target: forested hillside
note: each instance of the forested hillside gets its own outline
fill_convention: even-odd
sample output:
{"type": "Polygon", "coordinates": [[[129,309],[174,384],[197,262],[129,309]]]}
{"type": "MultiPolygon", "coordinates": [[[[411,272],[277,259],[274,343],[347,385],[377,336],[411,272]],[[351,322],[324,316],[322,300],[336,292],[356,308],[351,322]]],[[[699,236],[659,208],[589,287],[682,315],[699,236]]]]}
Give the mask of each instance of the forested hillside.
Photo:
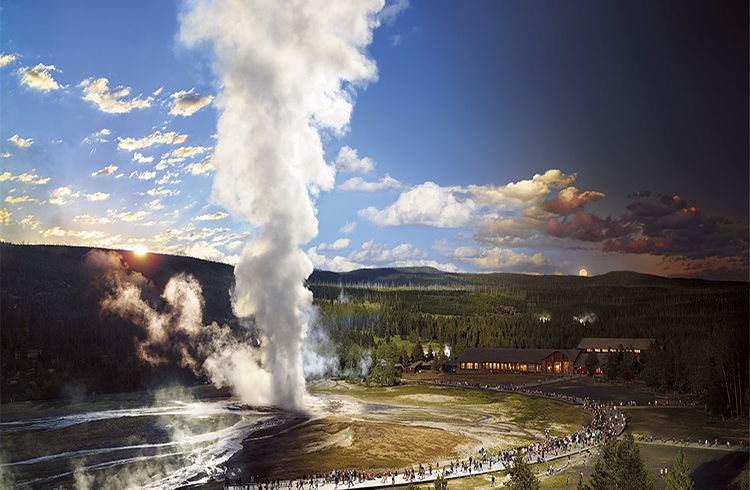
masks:
{"type": "MultiPolygon", "coordinates": [[[[386,268],[337,273],[316,270],[307,282],[321,311],[320,320],[338,348],[342,369],[364,350],[391,361],[408,361],[412,354],[388,339],[397,338],[448,346],[453,358],[468,346],[500,347],[573,348],[583,336],[655,337],[658,347],[647,359],[642,373],[648,382],[659,388],[689,392],[711,403],[714,411],[747,412],[748,334],[748,283],[671,279],[628,272],[616,272],[588,278],[567,276],[534,276],[515,274],[452,274],[429,268],[386,268]]],[[[191,372],[169,364],[154,367],[143,364],[135,355],[135,340],[144,334],[140,328],[128,321],[100,311],[100,303],[107,291],[85,262],[88,248],[0,244],[0,349],[3,401],[63,396],[72,391],[114,391],[138,389],[169,381],[198,382],[191,372]]],[[[191,273],[200,283],[206,300],[203,322],[236,323],[231,311],[230,290],[233,284],[232,266],[185,257],[151,254],[141,258],[127,251],[118,252],[128,267],[152,281],[150,303],[159,308],[159,294],[169,279],[179,273],[191,273]]]]}

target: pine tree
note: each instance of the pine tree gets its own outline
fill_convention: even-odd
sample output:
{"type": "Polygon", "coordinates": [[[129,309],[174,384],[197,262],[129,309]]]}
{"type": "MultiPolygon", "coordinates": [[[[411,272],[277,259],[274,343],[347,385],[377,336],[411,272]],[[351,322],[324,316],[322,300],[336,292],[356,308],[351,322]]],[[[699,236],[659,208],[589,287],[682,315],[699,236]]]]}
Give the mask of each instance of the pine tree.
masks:
{"type": "Polygon", "coordinates": [[[604,445],[602,457],[597,462],[589,484],[580,484],[579,488],[586,490],[653,490],[654,486],[653,478],[648,472],[641,456],[639,448],[630,432],[626,432],[621,439],[612,438],[604,445]]]}
{"type": "Polygon", "coordinates": [[[666,490],[694,490],[694,483],[690,475],[690,466],[685,454],[684,449],[680,448],[672,471],[668,474],[666,484],[666,490]]]}
{"type": "Polygon", "coordinates": [[[433,490],[448,490],[448,483],[446,479],[442,476],[438,476],[434,482],[433,485],[433,490]]]}
{"type": "Polygon", "coordinates": [[[505,488],[512,490],[539,490],[540,486],[538,479],[525,459],[522,455],[518,454],[513,457],[511,468],[508,470],[511,477],[505,488]]]}

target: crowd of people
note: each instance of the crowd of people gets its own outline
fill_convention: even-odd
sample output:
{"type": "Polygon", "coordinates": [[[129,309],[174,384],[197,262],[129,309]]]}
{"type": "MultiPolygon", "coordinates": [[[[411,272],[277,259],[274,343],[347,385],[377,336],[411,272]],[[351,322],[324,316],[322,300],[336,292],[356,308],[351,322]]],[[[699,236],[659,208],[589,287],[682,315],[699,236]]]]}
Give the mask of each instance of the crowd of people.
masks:
{"type": "Polygon", "coordinates": [[[545,397],[572,404],[581,405],[592,414],[592,421],[575,433],[554,437],[547,432],[544,438],[529,444],[499,451],[494,455],[482,448],[476,457],[470,457],[466,460],[456,459],[443,464],[437,463],[420,464],[416,467],[406,468],[401,472],[381,472],[371,473],[353,470],[336,470],[321,474],[307,475],[301,478],[288,480],[268,480],[262,482],[254,478],[247,484],[238,479],[232,484],[227,480],[224,487],[230,490],[280,490],[284,488],[291,490],[317,490],[322,487],[339,490],[349,489],[364,482],[378,482],[383,485],[394,485],[420,481],[435,474],[446,477],[467,476],[493,470],[499,470],[509,465],[515,455],[520,454],[530,463],[544,462],[602,444],[609,438],[619,434],[624,430],[626,423],[624,415],[612,403],[602,403],[586,398],[582,398],[512,385],[491,385],[475,383],[442,381],[437,384],[516,393],[545,397]]]}

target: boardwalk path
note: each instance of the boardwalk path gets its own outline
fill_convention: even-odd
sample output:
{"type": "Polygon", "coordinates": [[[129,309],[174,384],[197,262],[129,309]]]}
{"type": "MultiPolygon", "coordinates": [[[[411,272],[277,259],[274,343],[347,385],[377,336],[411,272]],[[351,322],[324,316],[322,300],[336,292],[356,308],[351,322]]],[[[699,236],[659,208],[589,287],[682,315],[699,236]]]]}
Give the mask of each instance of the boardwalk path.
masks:
{"type": "MultiPolygon", "coordinates": [[[[389,477],[368,479],[363,481],[341,482],[337,485],[333,483],[324,483],[319,480],[319,484],[312,488],[320,490],[368,489],[400,486],[405,486],[411,483],[419,484],[432,482],[436,480],[438,476],[443,475],[449,480],[474,476],[501,471],[507,467],[501,461],[490,464],[486,462],[482,463],[478,469],[461,470],[457,468],[456,471],[444,473],[446,468],[450,469],[451,461],[439,461],[439,470],[433,469],[432,474],[426,474],[422,477],[416,476],[412,479],[407,479],[402,472],[393,479],[389,477]]],[[[418,382],[412,382],[442,386],[456,386],[469,389],[482,389],[503,392],[515,393],[546,398],[574,405],[584,406],[584,400],[578,397],[565,396],[542,392],[523,387],[522,388],[461,383],[418,382]]],[[[601,443],[595,443],[581,447],[576,447],[568,451],[548,453],[542,458],[540,454],[530,453],[530,460],[534,463],[539,462],[550,463],[597,447],[601,443]]],[[[614,417],[620,419],[615,426],[615,434],[619,436],[625,429],[627,423],[616,408],[606,407],[605,412],[607,418],[614,417]]],[[[261,486],[254,484],[232,485],[224,487],[229,490],[257,490],[261,486]]],[[[287,488],[288,481],[284,481],[280,488],[287,488]]],[[[303,487],[307,489],[311,488],[308,480],[303,487]]],[[[297,480],[291,486],[297,490],[297,480]]]]}

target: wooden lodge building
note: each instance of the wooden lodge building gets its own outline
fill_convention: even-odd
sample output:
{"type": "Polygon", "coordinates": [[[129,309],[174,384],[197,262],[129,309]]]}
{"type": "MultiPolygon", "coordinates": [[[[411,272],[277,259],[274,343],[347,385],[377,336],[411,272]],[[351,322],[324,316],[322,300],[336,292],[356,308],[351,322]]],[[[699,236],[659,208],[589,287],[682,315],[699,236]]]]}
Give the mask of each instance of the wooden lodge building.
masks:
{"type": "Polygon", "coordinates": [[[460,373],[497,372],[517,372],[561,374],[586,373],[585,360],[589,352],[596,352],[600,362],[596,373],[602,373],[607,353],[621,351],[634,353],[637,357],[650,346],[654,339],[598,338],[583,338],[576,349],[529,349],[507,348],[466,348],[459,357],[456,371],[460,373]]]}

